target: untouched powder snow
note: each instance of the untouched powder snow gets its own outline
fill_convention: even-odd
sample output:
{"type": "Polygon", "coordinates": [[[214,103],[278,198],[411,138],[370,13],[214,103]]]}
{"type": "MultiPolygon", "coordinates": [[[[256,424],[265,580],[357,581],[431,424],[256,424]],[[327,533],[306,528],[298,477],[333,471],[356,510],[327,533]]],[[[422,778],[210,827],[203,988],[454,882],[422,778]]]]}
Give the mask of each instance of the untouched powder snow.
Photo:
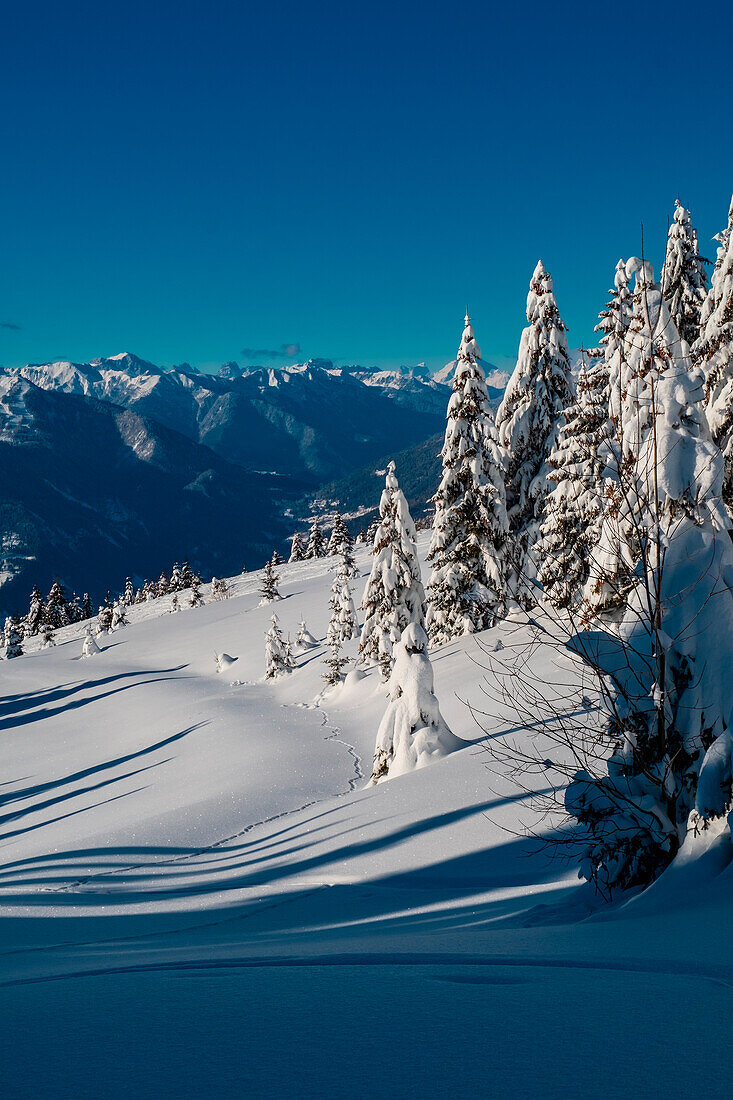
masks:
{"type": "MultiPolygon", "coordinates": [[[[130,624],[98,639],[101,651],[81,660],[84,625],[58,630],[55,647],[42,650],[34,639],[26,656],[1,664],[0,882],[3,1097],[200,1096],[394,1097],[438,1096],[589,1097],[722,1095],[728,1090],[733,964],[729,917],[733,893],[730,833],[703,834],[647,893],[611,908],[599,904],[573,868],[552,860],[540,839],[552,826],[489,754],[492,739],[526,744],[538,734],[518,727],[481,692],[483,649],[514,645],[524,629],[514,620],[431,652],[437,702],[448,729],[468,744],[427,766],[367,789],[376,734],[388,704],[377,667],[326,690],[322,678],[333,558],[280,566],[280,627],[293,643],[295,670],[265,683],[264,643],[273,605],[259,606],[260,573],[230,579],[233,597],[169,615],[170,596],[129,609],[130,624]],[[317,644],[299,650],[294,643],[303,619],[317,644]],[[220,655],[237,660],[216,671],[220,655]]],[[[535,650],[530,663],[535,677],[558,678],[558,655],[535,650]]],[[[371,563],[361,547],[357,563],[362,584],[371,563]]],[[[536,791],[547,792],[552,780],[538,768],[536,791]]]]}

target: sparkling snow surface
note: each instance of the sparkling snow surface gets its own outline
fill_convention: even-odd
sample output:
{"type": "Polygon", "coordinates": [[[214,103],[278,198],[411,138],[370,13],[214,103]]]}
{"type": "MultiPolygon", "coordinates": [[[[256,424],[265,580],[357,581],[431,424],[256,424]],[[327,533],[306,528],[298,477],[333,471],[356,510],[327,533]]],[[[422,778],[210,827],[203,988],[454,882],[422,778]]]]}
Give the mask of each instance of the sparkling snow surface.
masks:
{"type": "MultiPolygon", "coordinates": [[[[572,868],[553,861],[525,831],[538,823],[533,801],[494,769],[486,737],[535,737],[496,716],[479,729],[464,700],[492,710],[480,689],[482,655],[473,637],[433,652],[436,699],[451,730],[472,744],[418,771],[365,789],[386,692],[377,670],[324,694],[322,644],[298,654],[292,675],[264,684],[264,635],[273,608],[260,605],[258,573],[232,581],[232,599],[166,615],[167,598],[131,609],[129,626],[99,640],[104,652],[81,661],[83,627],[59,631],[56,647],[2,663],[0,813],[2,1097],[224,1096],[315,1097],[589,1097],[722,1095],[729,1090],[733,981],[730,917],[733,891],[728,833],[700,838],[648,893],[616,908],[599,908],[572,868]],[[219,674],[215,657],[222,652],[239,659],[219,674]]],[[[281,566],[279,621],[294,641],[301,618],[321,643],[326,633],[332,559],[281,566]]],[[[537,675],[551,676],[555,655],[535,655],[537,675]]],[[[503,625],[482,636],[491,648],[510,628],[503,625]]],[[[369,561],[360,547],[358,595],[369,561]]]]}

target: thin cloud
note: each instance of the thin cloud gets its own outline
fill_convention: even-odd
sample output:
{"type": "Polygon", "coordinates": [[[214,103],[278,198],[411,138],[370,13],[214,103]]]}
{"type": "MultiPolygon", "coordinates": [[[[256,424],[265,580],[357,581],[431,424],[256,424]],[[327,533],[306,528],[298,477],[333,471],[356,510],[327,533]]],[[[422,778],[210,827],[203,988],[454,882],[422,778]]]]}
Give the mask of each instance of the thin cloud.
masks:
{"type": "Polygon", "coordinates": [[[0,321],[0,328],[1,328],[13,331],[21,331],[22,326],[8,321],[0,321]]]}
{"type": "Polygon", "coordinates": [[[242,357],[249,360],[258,359],[289,359],[297,357],[301,351],[301,347],[299,343],[287,343],[280,345],[278,349],[248,348],[243,348],[241,352],[242,357]]]}

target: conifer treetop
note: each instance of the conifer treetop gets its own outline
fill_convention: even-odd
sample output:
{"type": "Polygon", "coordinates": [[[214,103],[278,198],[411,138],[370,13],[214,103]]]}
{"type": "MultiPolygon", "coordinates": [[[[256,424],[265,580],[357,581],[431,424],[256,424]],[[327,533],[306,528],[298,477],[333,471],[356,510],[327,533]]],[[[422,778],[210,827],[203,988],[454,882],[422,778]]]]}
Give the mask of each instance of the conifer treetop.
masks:
{"type": "Polygon", "coordinates": [[[701,312],[706,297],[708,281],[704,265],[708,262],[699,255],[697,234],[693,227],[690,213],[677,198],[675,205],[674,219],[669,229],[665,259],[661,280],[662,290],[672,317],[682,339],[691,345],[699,337],[701,312]]]}
{"type": "Polygon", "coordinates": [[[464,320],[464,328],[457,356],[458,361],[468,361],[480,359],[481,355],[480,349],[477,343],[471,323],[471,319],[467,308],[464,320]]]}

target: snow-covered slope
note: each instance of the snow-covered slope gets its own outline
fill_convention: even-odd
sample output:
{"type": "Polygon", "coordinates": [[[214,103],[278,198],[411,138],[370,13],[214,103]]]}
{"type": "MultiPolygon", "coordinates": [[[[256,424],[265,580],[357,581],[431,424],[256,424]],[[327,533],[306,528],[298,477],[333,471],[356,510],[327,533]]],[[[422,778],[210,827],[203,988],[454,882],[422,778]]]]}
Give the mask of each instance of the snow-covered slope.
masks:
{"type": "MultiPolygon", "coordinates": [[[[263,683],[263,636],[273,606],[259,607],[257,574],[233,579],[232,599],[167,615],[165,599],[131,610],[132,624],[105,639],[103,653],[82,662],[80,628],[67,628],[56,647],[3,663],[0,909],[4,933],[0,954],[4,1091],[8,1096],[161,1095],[434,1096],[562,1097],[722,1094],[727,1087],[733,958],[727,920],[732,899],[729,841],[702,837],[694,858],[669,870],[652,890],[617,910],[598,908],[571,868],[553,862],[531,833],[545,828],[531,799],[490,756],[492,738],[527,744],[536,734],[516,727],[500,710],[479,729],[467,703],[492,711],[481,691],[482,654],[474,637],[433,653],[437,697],[452,731],[472,744],[428,768],[365,790],[365,780],[385,699],[377,674],[323,694],[321,645],[298,657],[296,671],[276,683],[263,683]],[[225,674],[216,674],[214,653],[238,657],[225,674]],[[681,1040],[681,1012],[690,1060],[669,1057],[681,1040]]],[[[283,567],[278,616],[291,635],[303,616],[317,639],[325,635],[330,577],[327,560],[283,567]]],[[[533,656],[535,676],[557,676],[556,653],[533,656]]],[[[522,627],[505,624],[479,639],[491,646],[522,627]]]]}

